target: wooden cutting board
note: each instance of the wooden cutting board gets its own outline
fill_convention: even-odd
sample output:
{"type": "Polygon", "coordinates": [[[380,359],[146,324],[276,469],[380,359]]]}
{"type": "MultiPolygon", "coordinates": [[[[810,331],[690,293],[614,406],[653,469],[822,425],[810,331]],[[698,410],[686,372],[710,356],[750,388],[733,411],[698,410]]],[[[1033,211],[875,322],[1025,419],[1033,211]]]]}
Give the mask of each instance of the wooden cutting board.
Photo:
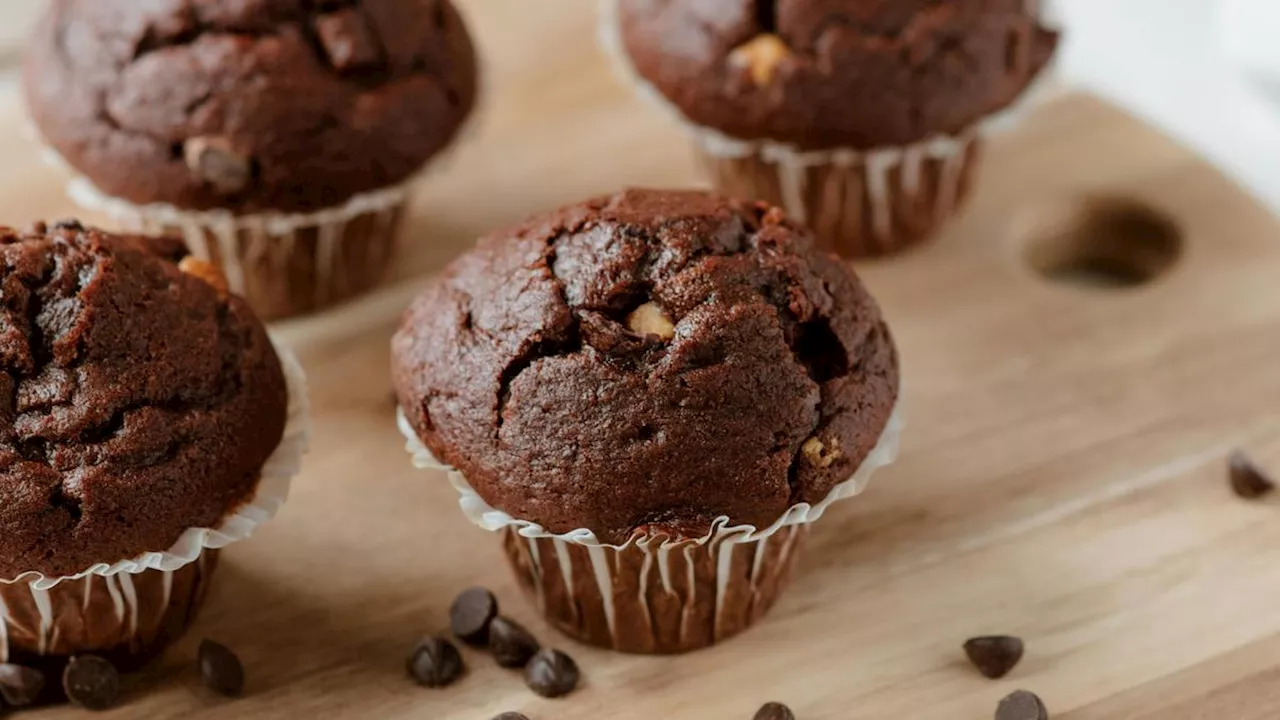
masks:
{"type": "MultiPolygon", "coordinates": [[[[470,0],[464,4],[486,58],[488,99],[472,135],[421,194],[392,287],[327,316],[277,328],[299,351],[312,379],[317,428],[315,446],[286,511],[257,537],[230,550],[207,608],[196,629],[151,670],[132,680],[127,704],[104,718],[485,718],[516,709],[537,720],[620,718],[748,719],[765,700],[786,701],[802,720],[989,719],[999,698],[1018,687],[1039,692],[1057,720],[1149,719],[1275,720],[1280,706],[1280,501],[1245,503],[1227,489],[1225,457],[1241,446],[1280,473],[1280,225],[1237,187],[1161,134],[1087,96],[1066,96],[1041,109],[1024,129],[997,141],[971,211],[936,242],[904,257],[860,268],[886,310],[902,351],[908,425],[901,460],[818,524],[794,586],[763,624],[721,647],[673,659],[626,656],[584,648],[554,634],[519,596],[493,537],[468,525],[442,476],[411,470],[395,428],[387,367],[393,321],[422,279],[484,232],[534,211],[628,184],[684,185],[697,181],[680,134],[614,80],[597,52],[587,1],[542,3],[534,14],[523,0],[470,0]],[[406,680],[402,663],[417,634],[445,630],[450,598],[471,583],[494,587],[511,615],[578,658],[585,685],[567,700],[541,701],[482,654],[466,651],[470,676],[447,691],[422,690],[406,680]],[[214,699],[198,687],[192,657],[201,636],[236,647],[248,667],[250,695],[233,703],[214,699]],[[966,638],[989,632],[1024,636],[1027,657],[1007,680],[986,681],[966,665],[959,647],[966,638]]],[[[43,166],[20,132],[21,112],[12,80],[0,94],[0,219],[12,223],[70,214],[58,173],[43,166]]],[[[32,713],[33,718],[79,717],[58,709],[32,713]]]]}

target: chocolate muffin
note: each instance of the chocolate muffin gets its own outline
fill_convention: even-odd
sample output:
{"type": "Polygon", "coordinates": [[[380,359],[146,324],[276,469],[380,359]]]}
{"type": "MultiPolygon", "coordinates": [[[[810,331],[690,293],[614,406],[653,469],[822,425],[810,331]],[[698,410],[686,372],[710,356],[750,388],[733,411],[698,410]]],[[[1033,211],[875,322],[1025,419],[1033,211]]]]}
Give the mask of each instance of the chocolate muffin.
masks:
{"type": "Polygon", "coordinates": [[[263,327],[243,300],[229,294],[212,267],[189,258],[175,263],[182,249],[172,242],[110,235],[69,222],[22,232],[0,227],[0,544],[0,598],[7,611],[0,619],[0,661],[61,659],[80,652],[113,653],[128,661],[150,654],[183,629],[198,605],[217,552],[201,552],[199,528],[216,528],[243,507],[256,502],[266,463],[282,445],[294,391],[263,327]]]}
{"type": "MultiPolygon", "coordinates": [[[[752,605],[762,614],[788,568],[793,537],[804,524],[793,509],[824,506],[882,445],[898,397],[898,365],[893,342],[876,305],[851,270],[814,248],[809,233],[777,209],[705,193],[633,190],[571,206],[486,238],[438,277],[408,311],[393,343],[393,372],[403,415],[414,439],[457,473],[485,506],[510,516],[508,548],[522,578],[555,623],[589,642],[635,651],[674,651],[703,646],[744,626],[752,605]],[[636,579],[622,570],[659,572],[644,556],[662,546],[695,546],[711,560],[722,546],[747,544],[734,561],[768,556],[770,538],[788,547],[786,561],[770,563],[774,592],[765,597],[752,583],[734,587],[742,622],[712,621],[685,636],[621,631],[623,621],[655,627],[635,606],[636,579]],[[589,554],[602,548],[621,555],[605,572],[616,574],[613,619],[579,611],[603,605],[589,554]],[[564,549],[586,568],[562,574],[553,544],[572,537],[564,549]],[[579,585],[550,590],[565,577],[579,577],[579,585]],[[725,526],[750,526],[750,532],[725,533],[725,526]]],[[[690,606],[669,610],[684,613],[707,598],[688,588],[690,606]]],[[[672,554],[669,561],[695,563],[693,556],[672,554]]],[[[654,597],[650,609],[672,599],[654,597]]],[[[670,570],[682,583],[688,574],[670,570]]]]}
{"type": "Polygon", "coordinates": [[[223,266],[236,292],[244,291],[261,314],[271,318],[304,312],[350,296],[373,285],[385,269],[411,178],[451,142],[476,102],[477,61],[468,32],[450,0],[165,0],[143,4],[128,0],[53,0],[30,43],[24,75],[29,108],[40,134],[79,176],[72,197],[90,207],[105,210],[135,229],[182,236],[197,256],[223,266]]]}
{"type": "Polygon", "coordinates": [[[979,156],[981,130],[1013,105],[1048,65],[1058,45],[1058,33],[1046,26],[1036,0],[906,0],[891,3],[872,0],[732,0],[711,6],[696,0],[607,0],[604,33],[629,78],[673,111],[692,130],[712,178],[727,192],[783,203],[792,214],[811,223],[825,246],[853,258],[900,250],[925,237],[959,207],[971,187],[979,156]]]}

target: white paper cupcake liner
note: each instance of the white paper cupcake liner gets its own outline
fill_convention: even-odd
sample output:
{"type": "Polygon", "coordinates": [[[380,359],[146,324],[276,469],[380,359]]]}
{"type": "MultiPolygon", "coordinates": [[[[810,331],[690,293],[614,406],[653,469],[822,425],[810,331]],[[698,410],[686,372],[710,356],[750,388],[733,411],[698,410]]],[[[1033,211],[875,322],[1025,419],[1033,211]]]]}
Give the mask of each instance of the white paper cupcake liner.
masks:
{"type": "Polygon", "coordinates": [[[477,494],[461,472],[438,461],[422,443],[400,410],[397,422],[417,469],[445,471],[458,494],[463,513],[480,528],[505,534],[508,555],[521,580],[548,619],[566,633],[593,644],[627,652],[658,653],[684,652],[716,643],[748,627],[768,610],[789,576],[796,549],[808,526],[820,519],[832,503],[861,493],[875,471],[895,461],[903,421],[897,404],[876,445],[851,477],[833,488],[821,502],[795,504],[767,528],[735,523],[727,516],[718,517],[700,538],[634,537],[621,545],[603,543],[590,529],[582,528],[559,534],[493,507],[477,494]]]}
{"type": "Polygon", "coordinates": [[[84,176],[76,176],[67,183],[67,195],[84,209],[102,212],[118,220],[125,221],[141,216],[151,223],[168,226],[225,226],[231,229],[259,230],[272,235],[287,235],[302,228],[345,222],[363,214],[379,212],[404,203],[414,180],[356,195],[341,205],[308,213],[287,213],[272,211],[242,215],[226,210],[184,210],[170,204],[158,203],[139,205],[107,195],[84,176]]]}
{"type": "Polygon", "coordinates": [[[218,561],[218,549],[202,549],[195,560],[172,571],[152,570],[137,574],[89,575],[45,589],[19,585],[0,585],[0,662],[25,662],[34,658],[65,657],[86,652],[111,654],[131,667],[144,660],[181,634],[188,627],[200,609],[218,561]]]}
{"type": "MultiPolygon", "coordinates": [[[[311,430],[310,409],[305,375],[293,352],[276,345],[287,385],[289,401],[287,424],[281,442],[264,464],[258,486],[253,497],[231,511],[215,528],[190,528],[168,549],[162,552],[146,552],[132,558],[110,563],[99,563],[73,575],[48,577],[38,572],[27,572],[9,580],[0,580],[0,585],[29,584],[38,606],[47,606],[47,599],[42,603],[41,595],[62,583],[79,580],[91,576],[112,577],[138,574],[154,570],[171,573],[197,560],[205,549],[218,549],[250,537],[259,526],[273,518],[287,499],[292,479],[301,469],[301,460],[309,445],[311,430]]],[[[128,579],[120,577],[122,584],[128,579]]],[[[0,619],[4,611],[0,606],[0,619]]]]}
{"type": "Polygon", "coordinates": [[[388,233],[410,196],[415,180],[354,196],[342,205],[309,213],[268,212],[240,215],[225,210],[191,211],[161,203],[138,205],[105,194],[82,175],[68,181],[67,193],[80,208],[106,214],[127,230],[150,235],[161,235],[174,228],[180,229],[185,244],[194,257],[207,261],[215,261],[225,274],[232,292],[245,295],[248,285],[246,264],[265,258],[280,258],[276,265],[287,265],[302,231],[316,230],[318,234],[314,263],[318,304],[322,304],[343,259],[342,244],[351,221],[373,215],[383,232],[388,233]]]}
{"type": "Polygon", "coordinates": [[[912,232],[902,227],[901,208],[909,208],[911,219],[932,229],[948,219],[964,205],[980,155],[982,135],[976,130],[954,138],[936,138],[900,148],[885,148],[870,154],[847,150],[831,151],[819,163],[812,153],[797,157],[776,146],[762,146],[758,158],[726,157],[698,144],[704,155],[702,162],[722,190],[737,195],[758,197],[778,203],[795,221],[808,225],[821,236],[831,235],[827,227],[866,226],[865,233],[851,238],[839,236],[827,247],[848,256],[865,257],[901,249],[913,243],[912,232]],[[859,195],[850,200],[848,188],[857,188],[859,195]]]}

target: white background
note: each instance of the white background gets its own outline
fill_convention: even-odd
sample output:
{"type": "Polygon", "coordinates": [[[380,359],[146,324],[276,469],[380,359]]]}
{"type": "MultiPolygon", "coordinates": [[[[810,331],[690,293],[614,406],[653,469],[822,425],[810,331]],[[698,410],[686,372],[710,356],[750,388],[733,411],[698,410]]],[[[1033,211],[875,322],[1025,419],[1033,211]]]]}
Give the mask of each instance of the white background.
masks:
{"type": "Polygon", "coordinates": [[[1057,0],[1056,7],[1072,34],[1061,65],[1066,79],[1089,87],[1186,142],[1253,191],[1275,211],[1280,213],[1280,0],[1057,0]]]}

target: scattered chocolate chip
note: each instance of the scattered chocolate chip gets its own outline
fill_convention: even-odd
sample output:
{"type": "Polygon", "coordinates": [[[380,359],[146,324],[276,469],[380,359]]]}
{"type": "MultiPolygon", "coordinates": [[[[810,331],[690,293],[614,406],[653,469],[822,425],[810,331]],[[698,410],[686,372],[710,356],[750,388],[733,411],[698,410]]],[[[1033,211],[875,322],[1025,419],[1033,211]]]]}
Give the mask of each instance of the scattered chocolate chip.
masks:
{"type": "Polygon", "coordinates": [[[754,720],[795,720],[795,716],[789,707],[783,704],[775,702],[769,702],[760,708],[754,716],[754,720]]]}
{"type": "Polygon", "coordinates": [[[359,10],[348,8],[329,14],[323,15],[315,19],[314,24],[316,36],[331,65],[340,71],[377,66],[381,61],[381,51],[364,16],[359,10]]]}
{"type": "Polygon", "coordinates": [[[64,670],[62,681],[65,694],[71,702],[88,710],[99,711],[108,709],[114,706],[119,696],[120,688],[120,676],[115,666],[101,657],[90,655],[73,656],[64,670]]]}
{"type": "Polygon", "coordinates": [[[16,664],[2,663],[0,667],[0,694],[3,698],[5,704],[11,707],[21,707],[32,704],[39,696],[45,685],[45,676],[41,671],[16,664]]]}
{"type": "Polygon", "coordinates": [[[986,677],[992,679],[1002,678],[1012,670],[1024,655],[1024,642],[1018,637],[997,635],[976,637],[966,641],[963,646],[964,651],[974,666],[986,677]]]}
{"type": "Polygon", "coordinates": [[[568,694],[576,688],[580,675],[579,670],[574,660],[566,654],[557,650],[545,649],[538,652],[528,663],[525,669],[525,682],[536,694],[549,698],[557,698],[568,694]]]}
{"type": "Polygon", "coordinates": [[[515,712],[505,712],[492,718],[491,720],[530,720],[527,716],[521,713],[515,712]]]}
{"type": "Polygon", "coordinates": [[[211,690],[224,696],[235,697],[242,693],[245,682],[244,669],[239,659],[233,651],[218,643],[206,639],[202,641],[198,653],[199,666],[204,684],[211,690]]]}
{"type": "Polygon", "coordinates": [[[54,223],[53,228],[55,230],[66,230],[78,232],[83,232],[85,229],[81,222],[75,219],[62,219],[54,223]]]}
{"type": "Polygon", "coordinates": [[[464,672],[463,661],[456,647],[448,641],[437,637],[427,637],[420,642],[411,655],[407,664],[408,673],[420,685],[430,688],[439,688],[447,686],[456,681],[464,672]]]}
{"type": "Polygon", "coordinates": [[[476,645],[484,645],[488,640],[490,624],[498,613],[498,603],[493,594],[485,588],[473,587],[466,590],[455,599],[450,610],[451,630],[457,637],[468,643],[476,645]]]}
{"type": "Polygon", "coordinates": [[[1038,696],[1028,691],[1018,690],[1001,700],[996,711],[995,720],[1049,720],[1049,715],[1045,706],[1038,696]]]}
{"type": "Polygon", "coordinates": [[[540,645],[530,632],[520,625],[500,615],[491,621],[488,633],[488,641],[490,650],[499,665],[506,668],[523,668],[539,649],[540,645]]]}
{"type": "Polygon", "coordinates": [[[236,151],[229,140],[223,137],[209,136],[191,138],[185,142],[183,153],[187,167],[221,194],[233,194],[247,188],[252,180],[253,166],[251,159],[236,151]]]}
{"type": "Polygon", "coordinates": [[[1240,497],[1246,499],[1258,499],[1276,490],[1276,482],[1257,466],[1253,462],[1243,451],[1234,451],[1229,458],[1230,481],[1233,491],[1240,497]]]}

